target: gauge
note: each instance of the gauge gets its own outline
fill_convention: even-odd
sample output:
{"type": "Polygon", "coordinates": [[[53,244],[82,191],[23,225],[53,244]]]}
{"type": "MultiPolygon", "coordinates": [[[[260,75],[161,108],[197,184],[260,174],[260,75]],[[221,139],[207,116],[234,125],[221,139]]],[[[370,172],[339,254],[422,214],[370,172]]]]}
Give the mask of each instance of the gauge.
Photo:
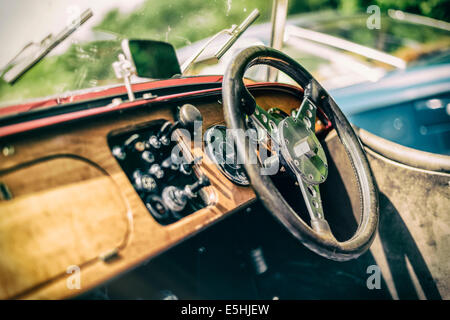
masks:
{"type": "Polygon", "coordinates": [[[239,164],[238,162],[235,145],[230,139],[227,139],[226,128],[225,126],[217,125],[206,130],[205,135],[205,150],[207,154],[211,159],[219,168],[222,173],[230,180],[239,185],[249,185],[249,181],[244,169],[243,165],[239,164]]]}

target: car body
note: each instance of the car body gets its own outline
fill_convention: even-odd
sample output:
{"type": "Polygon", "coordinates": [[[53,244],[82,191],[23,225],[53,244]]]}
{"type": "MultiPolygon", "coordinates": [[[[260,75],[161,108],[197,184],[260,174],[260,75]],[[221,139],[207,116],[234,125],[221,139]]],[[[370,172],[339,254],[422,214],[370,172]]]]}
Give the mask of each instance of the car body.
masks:
{"type": "Polygon", "coordinates": [[[365,83],[334,90],[332,94],[354,124],[388,140],[416,149],[439,154],[449,154],[450,128],[449,102],[450,94],[448,90],[450,86],[450,63],[412,67],[405,70],[393,71],[374,83],[365,83]]]}

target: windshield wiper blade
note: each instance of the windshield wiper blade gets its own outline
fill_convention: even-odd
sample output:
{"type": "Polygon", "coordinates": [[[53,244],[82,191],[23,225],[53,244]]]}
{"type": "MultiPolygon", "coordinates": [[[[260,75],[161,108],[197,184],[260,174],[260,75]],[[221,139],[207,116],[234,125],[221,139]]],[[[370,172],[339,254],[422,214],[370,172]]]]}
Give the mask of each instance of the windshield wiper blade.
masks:
{"type": "Polygon", "coordinates": [[[75,31],[89,19],[94,15],[91,9],[87,9],[69,25],[67,26],[55,36],[51,34],[43,39],[39,44],[31,43],[27,44],[3,69],[1,77],[7,82],[11,84],[15,83],[23,75],[47,55],[58,45],[75,31]],[[25,57],[22,57],[23,53],[33,45],[37,46],[36,50],[25,57]]]}

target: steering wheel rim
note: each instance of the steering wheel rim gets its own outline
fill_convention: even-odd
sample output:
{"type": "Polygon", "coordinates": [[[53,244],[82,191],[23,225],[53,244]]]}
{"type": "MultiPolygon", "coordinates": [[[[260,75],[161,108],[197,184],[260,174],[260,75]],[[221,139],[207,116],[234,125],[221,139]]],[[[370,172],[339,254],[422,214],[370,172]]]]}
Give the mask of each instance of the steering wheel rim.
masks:
{"type": "MultiPolygon", "coordinates": [[[[223,78],[222,95],[224,115],[227,126],[235,132],[246,129],[244,118],[245,114],[249,116],[261,110],[243,83],[243,77],[246,70],[253,65],[260,64],[272,66],[285,73],[298,83],[304,90],[303,102],[299,112],[306,108],[305,101],[317,108],[321,108],[331,122],[337,134],[347,153],[353,168],[359,188],[361,204],[361,218],[355,234],[348,240],[340,242],[335,239],[324,217],[320,215],[320,209],[310,208],[311,198],[306,199],[303,185],[307,179],[308,185],[320,184],[324,179],[308,179],[303,174],[300,184],[311,218],[311,227],[297,215],[281,194],[267,175],[261,175],[259,166],[246,160],[255,156],[256,151],[247,146],[246,137],[238,134],[234,136],[238,155],[243,163],[252,186],[257,195],[265,206],[286,229],[305,246],[314,252],[328,259],[339,261],[344,261],[357,258],[369,248],[375,236],[379,218],[378,194],[366,155],[358,138],[350,124],[335,102],[317,81],[297,62],[281,52],[264,46],[255,46],[243,50],[236,55],[227,68],[223,78]]],[[[282,147],[282,154],[287,156],[292,155],[282,147]]],[[[300,178],[299,166],[292,165],[300,178]]],[[[298,159],[307,159],[303,153],[298,159]]],[[[290,119],[290,124],[300,123],[290,119]]],[[[279,131],[285,128],[280,124],[279,131]]],[[[280,145],[285,143],[280,140],[280,145]]],[[[319,157],[319,153],[313,154],[319,157]]]]}

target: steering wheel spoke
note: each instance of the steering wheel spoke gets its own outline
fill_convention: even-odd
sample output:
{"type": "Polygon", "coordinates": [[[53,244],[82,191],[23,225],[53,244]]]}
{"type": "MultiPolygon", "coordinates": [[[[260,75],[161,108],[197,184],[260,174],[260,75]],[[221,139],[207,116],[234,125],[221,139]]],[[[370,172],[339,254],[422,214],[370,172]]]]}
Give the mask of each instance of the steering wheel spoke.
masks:
{"type": "Polygon", "coordinates": [[[324,215],[319,185],[309,184],[302,179],[300,175],[297,175],[297,179],[299,187],[301,191],[309,214],[311,221],[311,227],[318,233],[326,236],[334,240],[334,236],[332,235],[331,230],[328,223],[325,218],[324,215]]]}
{"type": "Polygon", "coordinates": [[[279,144],[278,131],[278,126],[280,119],[271,115],[269,112],[260,107],[261,106],[256,105],[255,111],[250,117],[256,125],[265,130],[273,141],[279,144]]]}
{"type": "Polygon", "coordinates": [[[310,99],[308,96],[305,96],[301,104],[301,105],[295,115],[295,119],[298,121],[303,121],[304,124],[315,133],[316,108],[317,109],[315,105],[310,99]]]}

